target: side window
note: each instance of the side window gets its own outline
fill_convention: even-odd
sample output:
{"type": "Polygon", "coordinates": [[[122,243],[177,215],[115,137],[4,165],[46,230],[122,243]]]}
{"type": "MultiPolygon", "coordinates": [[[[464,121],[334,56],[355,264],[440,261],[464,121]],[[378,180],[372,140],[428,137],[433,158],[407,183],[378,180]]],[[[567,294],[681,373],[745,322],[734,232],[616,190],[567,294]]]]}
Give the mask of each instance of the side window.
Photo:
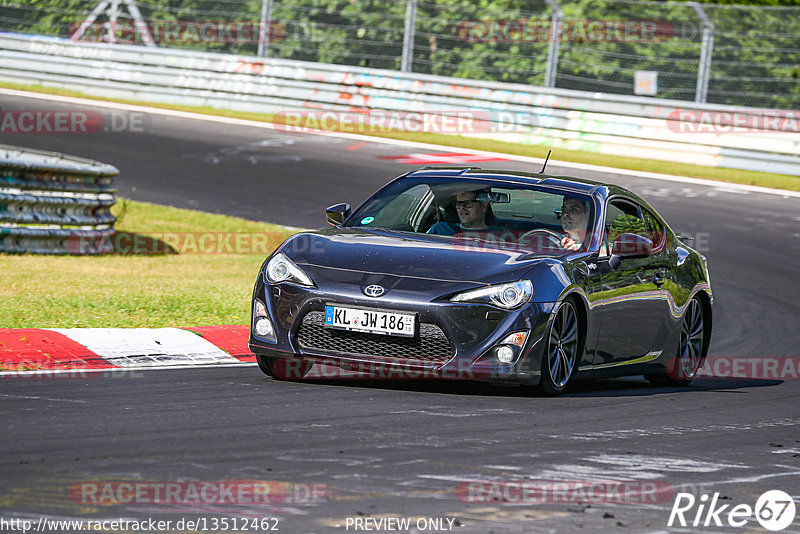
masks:
{"type": "Polygon", "coordinates": [[[659,247],[665,235],[663,226],[654,215],[642,207],[641,211],[643,215],[647,233],[646,237],[652,240],[654,249],[655,248],[659,247]]]}
{"type": "Polygon", "coordinates": [[[641,218],[639,207],[628,201],[620,199],[609,201],[606,212],[606,218],[604,226],[604,236],[603,243],[601,247],[601,255],[608,255],[611,251],[614,240],[625,233],[634,233],[650,239],[648,232],[646,222],[641,218]]]}

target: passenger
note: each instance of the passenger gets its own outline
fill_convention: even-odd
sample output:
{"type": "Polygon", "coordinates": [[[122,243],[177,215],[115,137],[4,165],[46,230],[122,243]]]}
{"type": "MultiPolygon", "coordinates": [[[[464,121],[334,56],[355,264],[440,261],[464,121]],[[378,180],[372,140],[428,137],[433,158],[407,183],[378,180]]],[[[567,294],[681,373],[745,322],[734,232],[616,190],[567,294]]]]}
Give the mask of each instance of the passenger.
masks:
{"type": "Polygon", "coordinates": [[[561,240],[560,244],[566,249],[576,251],[580,249],[586,237],[589,215],[588,207],[586,203],[578,198],[564,197],[561,210],[561,220],[562,228],[568,235],[561,240]]]}
{"type": "Polygon", "coordinates": [[[459,223],[452,223],[441,221],[434,224],[427,232],[428,234],[449,235],[454,235],[458,233],[477,231],[497,231],[502,232],[507,229],[500,227],[487,224],[487,217],[491,220],[494,218],[490,207],[489,202],[477,200],[478,192],[474,191],[465,191],[457,195],[455,205],[459,219],[459,223]]]}

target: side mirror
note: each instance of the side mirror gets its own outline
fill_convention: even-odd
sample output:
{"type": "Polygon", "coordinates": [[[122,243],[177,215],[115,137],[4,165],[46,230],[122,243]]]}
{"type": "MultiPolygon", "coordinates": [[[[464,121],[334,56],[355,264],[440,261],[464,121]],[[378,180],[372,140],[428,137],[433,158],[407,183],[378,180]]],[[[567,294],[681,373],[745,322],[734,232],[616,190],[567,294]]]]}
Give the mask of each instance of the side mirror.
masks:
{"type": "Polygon", "coordinates": [[[609,263],[612,269],[616,269],[624,258],[642,258],[652,254],[653,241],[637,234],[629,233],[624,233],[614,240],[612,250],[612,254],[609,260],[609,263]]]}
{"type": "Polygon", "coordinates": [[[329,225],[338,226],[342,225],[349,216],[351,212],[350,204],[342,203],[331,206],[326,209],[326,218],[329,225]]]}

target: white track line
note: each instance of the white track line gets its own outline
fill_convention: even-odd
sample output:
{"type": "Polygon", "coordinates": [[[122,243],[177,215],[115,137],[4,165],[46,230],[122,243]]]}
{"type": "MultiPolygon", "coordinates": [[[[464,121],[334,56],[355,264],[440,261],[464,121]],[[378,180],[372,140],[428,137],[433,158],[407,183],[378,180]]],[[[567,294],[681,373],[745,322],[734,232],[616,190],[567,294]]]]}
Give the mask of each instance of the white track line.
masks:
{"type": "MultiPolygon", "coordinates": [[[[0,94],[92,106],[157,114],[174,117],[275,130],[275,126],[270,123],[225,117],[136,105],[125,104],[84,98],[62,96],[0,88],[0,94]]],[[[674,175],[638,171],[555,160],[551,160],[550,164],[569,168],[621,175],[705,186],[751,193],[759,193],[780,196],[784,198],[800,198],[800,192],[727,182],[701,179],[674,175]]],[[[492,157],[500,157],[512,160],[542,165],[545,159],[509,154],[476,150],[449,146],[390,139],[365,135],[317,130],[309,132],[319,135],[413,148],[420,148],[451,152],[455,150],[492,157]]]]}

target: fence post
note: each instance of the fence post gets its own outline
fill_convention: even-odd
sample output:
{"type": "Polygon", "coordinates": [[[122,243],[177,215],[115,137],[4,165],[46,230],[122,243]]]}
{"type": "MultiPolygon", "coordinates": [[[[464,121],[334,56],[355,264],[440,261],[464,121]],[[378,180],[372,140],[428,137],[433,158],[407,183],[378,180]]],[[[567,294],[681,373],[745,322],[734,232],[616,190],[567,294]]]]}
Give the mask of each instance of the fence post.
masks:
{"type": "Polygon", "coordinates": [[[401,71],[406,72],[411,72],[413,67],[413,51],[415,36],[415,30],[416,8],[417,4],[416,0],[407,0],[405,20],[404,36],[402,54],[401,67],[401,71]]]}
{"type": "Polygon", "coordinates": [[[546,0],[553,13],[551,19],[551,32],[546,63],[545,78],[545,87],[553,88],[555,85],[558,62],[560,40],[561,28],[561,21],[563,17],[563,11],[556,0],[546,0]]]}
{"type": "Polygon", "coordinates": [[[698,71],[695,102],[700,103],[706,103],[714,40],[714,25],[698,2],[689,2],[700,20],[703,26],[701,50],[698,71]]]}
{"type": "Polygon", "coordinates": [[[270,31],[273,1],[274,0],[262,0],[262,6],[259,33],[259,38],[257,55],[264,58],[267,54],[268,46],[268,42],[270,38],[270,31]]]}
{"type": "Polygon", "coordinates": [[[157,46],[152,35],[137,6],[135,0],[125,0],[125,3],[128,8],[129,13],[133,16],[137,33],[141,33],[145,45],[153,47],[157,46]]]}
{"type": "MultiPolygon", "coordinates": [[[[117,27],[116,21],[119,15],[119,8],[120,0],[102,0],[98,4],[70,37],[72,41],[79,41],[85,33],[103,12],[109,11],[109,22],[105,23],[109,42],[116,42],[115,32],[117,27]]],[[[156,43],[134,0],[122,0],[127,7],[130,14],[134,20],[135,28],[135,35],[141,34],[143,42],[146,46],[155,47],[156,43]]]]}

